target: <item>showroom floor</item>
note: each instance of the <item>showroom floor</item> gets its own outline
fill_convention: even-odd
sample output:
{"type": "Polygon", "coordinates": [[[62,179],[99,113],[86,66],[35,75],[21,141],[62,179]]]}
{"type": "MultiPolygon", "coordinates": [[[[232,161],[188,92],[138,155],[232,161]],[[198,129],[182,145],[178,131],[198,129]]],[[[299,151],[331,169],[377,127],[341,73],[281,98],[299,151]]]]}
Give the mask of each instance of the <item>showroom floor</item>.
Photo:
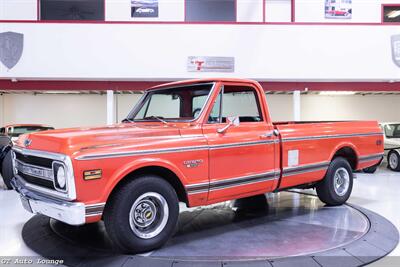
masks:
{"type": "MultiPolygon", "coordinates": [[[[398,206],[400,202],[400,194],[397,192],[400,187],[400,173],[391,172],[382,166],[374,175],[366,174],[356,174],[357,178],[354,183],[354,187],[352,196],[348,202],[358,205],[375,212],[378,213],[388,219],[400,230],[400,215],[398,211],[398,206]]],[[[3,218],[0,221],[0,256],[37,256],[37,254],[28,248],[21,239],[21,231],[24,224],[32,215],[23,209],[19,201],[18,196],[14,191],[7,191],[3,190],[4,186],[0,179],[0,218],[3,218]]],[[[372,265],[373,266],[396,266],[390,262],[391,258],[386,258],[372,265]]],[[[395,256],[400,256],[400,249],[398,246],[390,255],[395,256]]]]}

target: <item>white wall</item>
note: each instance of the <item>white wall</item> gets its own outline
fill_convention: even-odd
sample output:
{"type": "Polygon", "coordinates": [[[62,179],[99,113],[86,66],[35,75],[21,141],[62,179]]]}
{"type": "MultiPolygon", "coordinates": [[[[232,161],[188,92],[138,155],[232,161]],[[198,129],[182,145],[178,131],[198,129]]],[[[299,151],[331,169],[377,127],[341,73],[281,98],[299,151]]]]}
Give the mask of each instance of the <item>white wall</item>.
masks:
{"type": "Polygon", "coordinates": [[[262,22],[263,20],[263,0],[237,0],[237,21],[240,22],[262,22]]]}
{"type": "Polygon", "coordinates": [[[301,95],[302,107],[302,120],[376,120],[384,122],[385,121],[400,121],[400,115],[399,111],[400,103],[400,95],[374,96],[330,96],[308,95],[301,95]]]}
{"type": "Polygon", "coordinates": [[[102,125],[106,123],[106,97],[98,95],[43,95],[21,94],[6,94],[4,97],[4,124],[15,123],[41,123],[50,125],[59,128],[82,126],[102,125]]]}
{"type": "MultiPolygon", "coordinates": [[[[106,95],[98,95],[52,94],[41,94],[37,95],[29,94],[7,94],[0,96],[0,126],[11,123],[38,123],[47,124],[59,128],[86,126],[97,126],[106,124],[106,95]]],[[[134,94],[130,95],[116,95],[117,101],[116,107],[119,121],[126,117],[141,95],[139,94],[134,94]]]]}
{"type": "Polygon", "coordinates": [[[290,22],[291,20],[291,0],[264,0],[266,1],[265,10],[266,16],[266,21],[269,22],[290,22]]]}
{"type": "Polygon", "coordinates": [[[106,24],[55,24],[49,23],[39,24],[5,23],[0,25],[0,32],[13,31],[24,33],[25,46],[21,61],[9,71],[0,63],[0,77],[23,79],[55,79],[132,80],[172,80],[186,78],[218,76],[227,77],[247,77],[262,81],[267,80],[330,80],[377,81],[400,80],[400,69],[392,61],[390,37],[395,34],[399,34],[398,26],[347,26],[333,25],[329,26],[315,25],[192,25],[106,24]],[[235,56],[235,73],[196,73],[187,71],[187,56],[235,56]]]}
{"type": "MultiPolygon", "coordinates": [[[[49,95],[15,94],[8,94],[0,97],[0,126],[10,123],[42,123],[51,125],[60,128],[82,126],[94,126],[105,125],[106,121],[106,95],[49,95]]],[[[400,104],[400,95],[374,96],[331,96],[309,95],[301,95],[301,120],[367,120],[390,121],[400,121],[400,116],[398,111],[400,104]]],[[[271,117],[273,121],[293,121],[293,112],[292,95],[272,95],[268,94],[267,99],[270,111],[271,117]]],[[[137,94],[130,95],[117,95],[118,107],[117,112],[119,121],[126,117],[141,95],[137,94]]]]}
{"type": "Polygon", "coordinates": [[[0,0],[0,20],[36,20],[37,18],[37,0],[0,0]]]}

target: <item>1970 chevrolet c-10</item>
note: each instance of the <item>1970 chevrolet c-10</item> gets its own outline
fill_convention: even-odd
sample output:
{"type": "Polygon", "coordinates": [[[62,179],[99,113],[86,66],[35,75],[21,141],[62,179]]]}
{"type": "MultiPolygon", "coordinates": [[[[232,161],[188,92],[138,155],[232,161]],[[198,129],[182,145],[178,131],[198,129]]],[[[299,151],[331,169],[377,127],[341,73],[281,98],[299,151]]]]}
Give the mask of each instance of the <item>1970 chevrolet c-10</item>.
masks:
{"type": "Polygon", "coordinates": [[[264,91],[256,81],[236,79],[200,79],[166,84],[149,89],[124,121],[120,124],[97,128],[83,128],[55,130],[21,136],[13,148],[13,188],[20,193],[22,204],[30,212],[42,214],[71,225],[80,225],[103,220],[109,236],[117,248],[124,252],[134,253],[148,251],[162,246],[174,232],[179,214],[179,201],[190,207],[204,205],[292,188],[315,188],[321,201],[329,205],[339,205],[347,201],[352,191],[354,171],[378,164],[383,156],[383,134],[376,121],[330,122],[271,122],[264,91]]]}

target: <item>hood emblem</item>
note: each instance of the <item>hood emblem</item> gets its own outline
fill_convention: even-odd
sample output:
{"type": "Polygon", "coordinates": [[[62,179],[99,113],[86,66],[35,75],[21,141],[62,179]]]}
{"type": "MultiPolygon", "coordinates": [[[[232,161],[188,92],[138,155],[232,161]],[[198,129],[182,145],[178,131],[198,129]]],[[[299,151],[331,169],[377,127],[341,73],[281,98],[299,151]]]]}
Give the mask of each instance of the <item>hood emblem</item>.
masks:
{"type": "Polygon", "coordinates": [[[24,141],[24,145],[25,147],[29,147],[31,145],[32,141],[31,139],[25,139],[24,141]]]}

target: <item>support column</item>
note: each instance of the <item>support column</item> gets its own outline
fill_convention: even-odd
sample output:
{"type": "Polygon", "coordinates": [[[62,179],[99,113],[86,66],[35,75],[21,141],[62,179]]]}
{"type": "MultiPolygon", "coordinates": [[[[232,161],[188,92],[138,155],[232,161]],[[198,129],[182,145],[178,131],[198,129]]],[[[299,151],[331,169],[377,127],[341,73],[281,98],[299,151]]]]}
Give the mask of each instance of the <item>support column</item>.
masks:
{"type": "Polygon", "coordinates": [[[293,91],[293,115],[294,121],[300,121],[301,119],[301,104],[300,97],[301,95],[299,90],[295,90],[297,91],[293,91]]]}
{"type": "Polygon", "coordinates": [[[110,125],[115,123],[115,110],[114,95],[114,91],[112,90],[107,90],[107,125],[110,125]]]}

